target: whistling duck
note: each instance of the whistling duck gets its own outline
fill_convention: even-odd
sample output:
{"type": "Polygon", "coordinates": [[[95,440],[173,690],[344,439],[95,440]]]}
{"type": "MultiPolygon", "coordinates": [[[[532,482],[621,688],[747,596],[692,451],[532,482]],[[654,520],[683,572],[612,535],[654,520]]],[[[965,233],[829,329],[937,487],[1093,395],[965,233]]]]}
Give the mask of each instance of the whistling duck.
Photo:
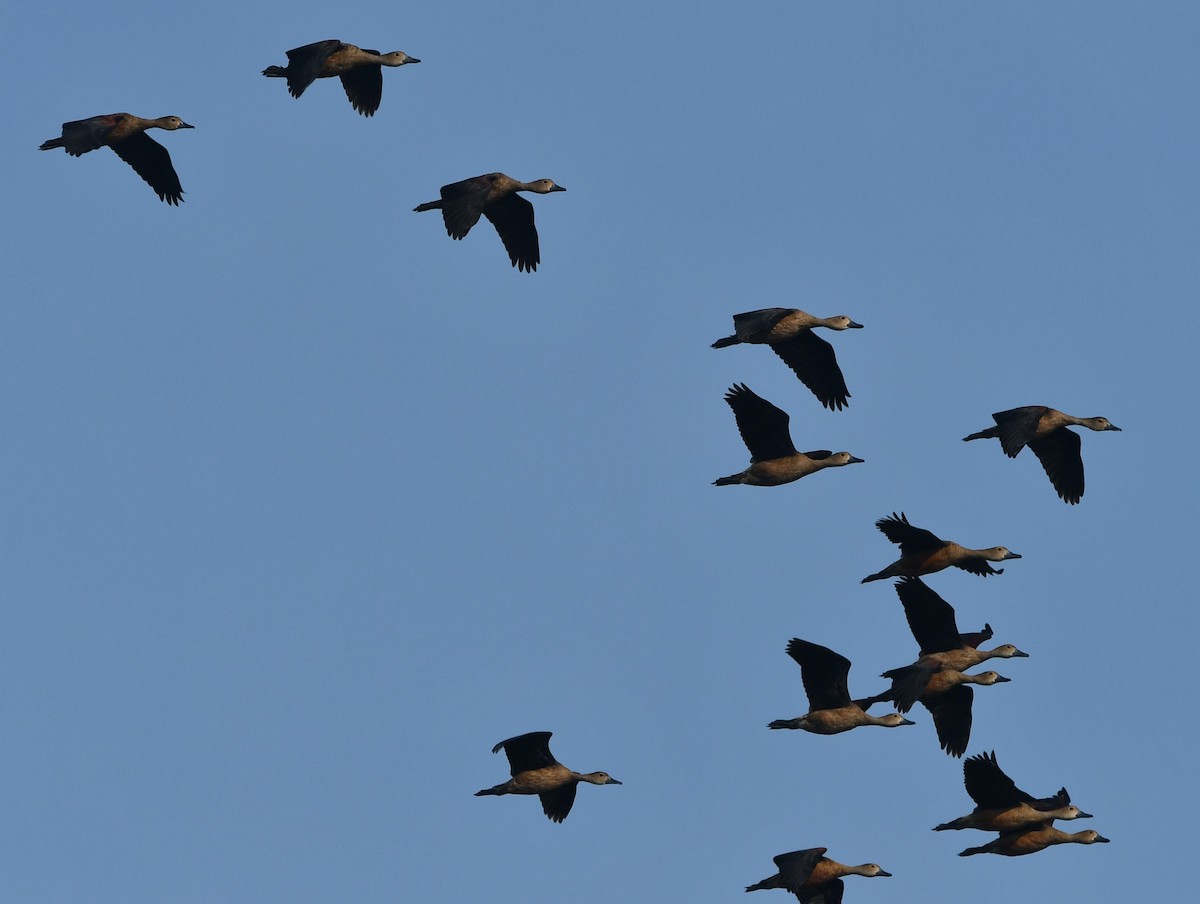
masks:
{"type": "Polygon", "coordinates": [[[928,659],[920,659],[917,663],[885,672],[882,677],[892,679],[892,689],[863,701],[864,708],[877,701],[891,701],[900,712],[906,712],[918,701],[931,712],[941,748],[954,757],[962,756],[969,742],[972,720],[973,691],[969,685],[991,686],[1000,683],[1009,683],[1009,679],[993,671],[971,674],[944,667],[928,659]]]}
{"type": "Polygon", "coordinates": [[[970,549],[952,541],[944,541],[931,532],[911,525],[904,514],[893,514],[889,517],[879,519],[875,525],[889,540],[900,547],[902,557],[881,571],[863,578],[861,583],[903,576],[916,577],[937,572],[951,566],[982,576],[1003,573],[1003,569],[993,569],[989,563],[1022,557],[1002,546],[985,549],[970,549]]]}
{"type": "Polygon", "coordinates": [[[953,607],[917,577],[902,577],[895,586],[911,630],[920,647],[920,656],[939,663],[945,667],[961,671],[993,658],[1027,658],[1028,654],[1011,644],[1004,644],[990,650],[981,650],[977,647],[993,635],[989,624],[984,631],[967,634],[959,634],[953,607]]]}
{"type": "Polygon", "coordinates": [[[518,794],[535,794],[539,796],[544,812],[548,818],[560,824],[571,811],[576,795],[577,786],[581,781],[598,785],[623,784],[604,772],[582,774],[572,771],[555,760],[549,749],[549,740],[553,733],[548,731],[526,733],[500,742],[493,747],[492,752],[496,753],[503,749],[510,763],[512,778],[504,783],[476,792],[475,796],[518,794]]]}
{"type": "Polygon", "coordinates": [[[767,889],[785,889],[795,895],[802,904],[840,904],[845,889],[841,877],[852,875],[868,877],[892,877],[890,873],[873,863],[852,866],[839,863],[823,856],[828,848],[819,847],[782,854],[773,858],[778,870],[776,874],[745,888],[746,892],[767,889]]]}
{"type": "Polygon", "coordinates": [[[1080,452],[1081,436],[1066,428],[1070,426],[1082,426],[1098,432],[1122,430],[1103,417],[1078,418],[1045,406],[1026,406],[992,414],[997,425],[964,437],[964,441],[991,438],[998,438],[1004,453],[1014,459],[1026,444],[1040,461],[1059,497],[1069,504],[1078,504],[1084,492],[1084,468],[1080,452]]]}
{"type": "Polygon", "coordinates": [[[813,332],[813,328],[822,327],[834,330],[859,329],[862,325],[843,315],[820,319],[799,309],[769,308],[733,315],[735,335],[719,339],[711,345],[715,349],[743,343],[768,345],[794,372],[801,381],[818,399],[824,407],[832,410],[846,408],[850,396],[832,346],[813,332]]]}
{"type": "Polygon", "coordinates": [[[147,129],[156,128],[170,131],[195,128],[176,116],[166,116],[155,119],[146,119],[126,113],[114,113],[63,123],[61,137],[47,140],[40,145],[41,151],[63,147],[69,155],[77,156],[107,145],[138,174],[152,188],[162,201],[177,206],[182,200],[183,190],[167,150],[146,134],[147,129]]]}
{"type": "Polygon", "coordinates": [[[1086,813],[1071,805],[1069,795],[1064,787],[1053,797],[1037,799],[1016,787],[1015,782],[1000,769],[993,752],[970,757],[963,762],[964,784],[976,807],[971,813],[935,827],[935,831],[967,829],[971,828],[1005,833],[1049,823],[1053,819],[1072,820],[1078,818],[1091,818],[1091,814],[1086,813]]]}
{"type": "Polygon", "coordinates": [[[794,637],[787,645],[787,654],[801,666],[803,685],[809,701],[809,712],[797,718],[773,721],[767,726],[772,729],[799,729],[818,734],[829,735],[840,733],[860,726],[875,725],[888,728],[915,724],[898,713],[890,713],[882,717],[871,716],[864,709],[861,701],[852,701],[848,688],[848,674],[851,664],[848,659],[826,647],[794,637]]]}
{"type": "Polygon", "coordinates": [[[960,852],[958,856],[967,856],[984,853],[991,853],[1006,856],[1020,856],[1040,851],[1052,845],[1068,843],[1086,844],[1109,843],[1109,839],[1092,830],[1087,830],[1075,833],[1066,833],[1048,824],[1040,826],[1002,834],[996,839],[982,846],[968,848],[960,852]]]}
{"type": "Polygon", "coordinates": [[[744,384],[734,384],[724,397],[733,411],[739,431],[751,455],[751,465],[743,472],[714,480],[716,486],[743,484],[754,486],[777,486],[791,482],[820,470],[865,461],[846,452],[832,452],[828,450],[817,450],[801,453],[796,450],[789,432],[789,415],[752,391],[744,384]]]}
{"type": "Polygon", "coordinates": [[[413,211],[441,210],[447,232],[455,241],[464,238],[483,214],[496,228],[513,264],[519,271],[534,272],[541,261],[538,234],[535,226],[533,204],[515,193],[523,191],[545,194],[567,190],[549,179],[540,179],[525,184],[502,173],[492,173],[441,186],[439,200],[419,204],[413,211]]]}
{"type": "Polygon", "coordinates": [[[385,54],[332,39],[317,42],[287,51],[288,63],[285,67],[271,65],[262,71],[263,76],[287,78],[289,94],[298,99],[310,84],[318,78],[339,77],[352,107],[363,116],[372,117],[380,106],[383,83],[381,66],[397,67],[422,61],[397,50],[385,54]]]}

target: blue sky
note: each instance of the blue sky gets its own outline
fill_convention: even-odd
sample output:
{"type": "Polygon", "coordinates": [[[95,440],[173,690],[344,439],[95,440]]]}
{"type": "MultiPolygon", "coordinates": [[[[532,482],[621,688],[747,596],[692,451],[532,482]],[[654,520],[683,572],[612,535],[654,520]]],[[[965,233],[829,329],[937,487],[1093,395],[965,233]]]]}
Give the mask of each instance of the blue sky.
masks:
{"type": "Polygon", "coordinates": [[[274,902],[736,900],[781,851],[823,845],[840,861],[881,863],[894,879],[846,881],[854,904],[970,897],[987,904],[1035,889],[1040,900],[1182,899],[1192,885],[1172,862],[1189,851],[1194,731],[1185,721],[1196,610],[1183,577],[1194,546],[1198,195],[1195,39],[1200,13],[1190,2],[608,4],[577,12],[549,2],[345,5],[211,3],[187,8],[51,2],[8,10],[4,303],[0,308],[3,608],[0,868],[9,901],[270,904],[274,902]],[[851,692],[870,694],[917,653],[891,586],[858,582],[896,557],[873,521],[899,510],[948,539],[1021,552],[998,579],[946,573],[929,579],[969,631],[985,623],[1031,656],[997,667],[1012,683],[978,690],[970,754],[992,749],[1018,785],[1040,796],[1065,785],[1111,846],[1060,848],[1022,859],[954,856],[987,835],[928,831],[970,809],[958,762],[939,752],[927,712],[916,727],[819,737],[764,728],[805,710],[799,671],[783,650],[793,635],[830,646],[852,659],[851,692]],[[853,317],[867,328],[832,336],[853,397],[845,412],[826,412],[765,348],[710,349],[734,313],[772,305],[853,317]],[[534,198],[544,260],[537,274],[516,273],[487,223],[452,243],[434,215],[410,212],[445,183],[492,171],[561,182],[567,193],[534,198]],[[1062,505],[1029,452],[1009,461],[994,443],[961,443],[999,410],[1030,403],[1111,418],[1124,432],[1083,436],[1088,488],[1081,506],[1062,505]],[[867,462],[773,489],[710,486],[749,460],[722,395],[740,381],[789,412],[798,447],[848,449],[867,462]],[[185,188],[185,204],[170,209],[107,149],[77,159],[36,149],[66,121],[115,111],[184,117],[196,130],[161,134],[185,188]],[[292,47],[330,37],[420,57],[422,64],[387,71],[380,113],[356,116],[336,82],[316,82],[299,101],[258,73],[292,47]],[[532,799],[472,797],[508,775],[494,742],[528,730],[553,730],[553,752],[572,769],[609,771],[623,786],[582,789],[569,820],[553,826],[532,799]]]}

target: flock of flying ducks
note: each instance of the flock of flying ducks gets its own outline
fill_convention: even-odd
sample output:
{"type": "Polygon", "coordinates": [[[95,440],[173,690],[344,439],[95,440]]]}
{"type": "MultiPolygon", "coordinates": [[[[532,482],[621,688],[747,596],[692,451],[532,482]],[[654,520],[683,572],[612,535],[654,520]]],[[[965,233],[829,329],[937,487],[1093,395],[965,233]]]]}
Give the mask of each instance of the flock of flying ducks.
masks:
{"type": "MultiPolygon", "coordinates": [[[[900,558],[862,579],[862,583],[896,578],[895,589],[921,653],[915,662],[883,672],[892,685],[875,696],[853,699],[847,686],[851,660],[824,646],[799,638],[790,639],[786,652],[800,667],[809,710],[799,717],[770,721],[769,729],[795,729],[830,736],[863,726],[897,727],[916,724],[904,716],[918,702],[930,712],[941,749],[955,758],[965,754],[971,733],[974,686],[991,686],[1011,680],[992,670],[972,674],[966,670],[992,659],[1024,658],[1028,655],[1009,643],[981,650],[993,635],[990,624],[975,633],[960,633],[953,607],[921,579],[952,566],[983,577],[1004,573],[991,564],[1022,558],[1006,546],[973,549],[911,524],[903,512],[878,519],[875,527],[900,549],[900,558]],[[897,711],[881,716],[870,715],[872,704],[890,702],[897,711]]],[[[1049,798],[1035,798],[1023,791],[999,768],[994,752],[973,756],[964,761],[964,785],[976,808],[971,813],[935,827],[937,831],[968,828],[998,833],[990,843],[964,849],[959,856],[987,853],[1020,857],[1060,843],[1103,844],[1109,840],[1091,829],[1070,834],[1053,826],[1054,821],[1091,817],[1073,805],[1065,788],[1049,798]]],[[[815,326],[842,330],[862,327],[847,316],[818,318],[796,309],[772,308],[734,315],[734,334],[712,343],[715,349],[743,343],[769,345],[826,408],[841,411],[851,397],[831,345],[811,332],[815,326]]],[[[715,485],[779,486],[826,468],[863,462],[848,452],[797,451],[789,434],[789,415],[741,384],[735,384],[725,395],[752,460],[745,471],[715,480],[715,485]]],[[[1043,406],[1029,406],[993,414],[997,425],[967,436],[965,441],[996,437],[1011,458],[1027,444],[1039,459],[1057,494],[1067,504],[1077,504],[1083,495],[1084,481],[1079,436],[1066,428],[1080,425],[1099,432],[1120,430],[1104,418],[1077,418],[1043,406]]],[[[621,784],[605,772],[577,773],[557,762],[549,751],[550,731],[525,734],[499,743],[492,752],[506,751],[512,778],[476,795],[537,794],[549,819],[560,823],[570,811],[579,783],[621,784]]],[[[841,904],[844,876],[890,877],[878,864],[846,865],[825,857],[826,847],[787,852],[774,858],[778,873],[747,887],[746,891],[781,888],[791,892],[804,904],[841,904]]]]}
{"type": "MultiPolygon", "coordinates": [[[[902,512],[877,520],[876,527],[901,550],[899,559],[862,579],[862,583],[897,578],[895,588],[921,653],[915,662],[883,672],[892,686],[877,695],[854,700],[848,687],[849,659],[828,648],[797,637],[790,640],[786,652],[799,665],[809,707],[805,715],[769,722],[769,729],[797,729],[828,736],[862,726],[897,727],[915,724],[904,716],[918,702],[931,713],[941,749],[958,758],[966,752],[972,727],[973,686],[990,686],[1011,680],[992,670],[975,673],[965,671],[987,660],[1028,656],[1010,643],[985,651],[979,646],[993,637],[991,627],[968,635],[959,632],[953,607],[920,579],[953,566],[983,577],[1003,572],[990,564],[1021,558],[1005,546],[972,549],[911,524],[902,512]],[[872,704],[889,701],[897,711],[881,716],[869,714],[872,704]]],[[[986,853],[1020,857],[1062,843],[1095,844],[1109,841],[1091,829],[1070,834],[1054,827],[1053,821],[1091,817],[1071,804],[1065,788],[1050,798],[1034,798],[1016,787],[990,753],[973,756],[964,761],[964,784],[976,807],[970,814],[937,826],[936,830],[968,828],[998,833],[992,842],[963,850],[960,857],[986,853]]],[[[734,334],[712,343],[715,349],[743,343],[769,345],[827,410],[842,410],[851,396],[831,345],[813,333],[815,327],[840,331],[863,326],[844,315],[820,319],[798,309],[770,308],[733,315],[734,334]]],[[[849,452],[797,451],[789,431],[789,415],[742,384],[734,384],[725,395],[752,461],[745,471],[715,480],[714,485],[780,486],[827,468],[864,462],[849,452]]],[[[1066,428],[1078,425],[1096,431],[1120,430],[1104,417],[1078,418],[1044,406],[1026,406],[993,414],[995,425],[967,436],[963,440],[998,439],[1005,454],[1014,458],[1027,445],[1041,463],[1057,495],[1067,504],[1079,504],[1085,490],[1080,435],[1066,428]]],[[[845,865],[825,857],[826,847],[784,853],[774,858],[778,873],[748,887],[746,892],[782,887],[806,904],[841,904],[844,875],[891,876],[877,864],[845,865]]]]}
{"type": "MultiPolygon", "coordinates": [[[[454,239],[463,239],[483,215],[496,229],[514,267],[523,272],[535,272],[541,257],[532,204],[516,193],[523,191],[544,194],[566,190],[547,178],[524,183],[502,173],[490,173],[442,186],[439,200],[420,204],[414,211],[441,210],[446,231],[454,239]]],[[[61,148],[74,157],[107,145],[151,187],[162,201],[175,206],[183,202],[183,188],[166,149],[147,135],[148,129],[174,130],[195,128],[175,115],[146,119],[127,113],[111,113],[62,124],[62,136],[42,142],[40,150],[61,148]]],[[[382,97],[382,66],[395,67],[422,62],[399,50],[384,54],[332,39],[312,43],[287,52],[287,66],[270,65],[262,73],[265,77],[286,79],[289,93],[298,99],[317,78],[338,77],[354,110],[369,118],[378,110],[382,97]]]]}
{"type": "MultiPolygon", "coordinates": [[[[896,727],[915,724],[904,716],[918,702],[930,712],[941,748],[952,757],[965,754],[972,729],[973,686],[990,686],[1011,680],[991,670],[971,674],[967,670],[990,659],[1024,658],[1028,655],[1009,643],[987,650],[979,648],[992,637],[991,626],[967,635],[959,632],[953,608],[921,579],[953,566],[983,577],[1003,572],[990,564],[1021,558],[1005,546],[972,549],[911,524],[902,512],[877,520],[876,527],[901,550],[899,559],[862,579],[862,583],[897,578],[895,588],[920,651],[917,661],[882,673],[892,686],[875,696],[853,699],[847,686],[851,660],[828,648],[797,637],[790,640],[786,652],[799,665],[809,707],[805,715],[769,722],[770,729],[798,729],[826,736],[863,726],[896,727]],[[881,716],[869,714],[872,704],[890,702],[897,711],[881,716]]],[[[937,826],[936,830],[968,828],[998,833],[992,842],[963,850],[960,857],[986,853],[1020,857],[1062,843],[1095,844],[1109,841],[1093,830],[1071,833],[1054,828],[1053,821],[1091,817],[1071,804],[1065,788],[1050,798],[1034,798],[1016,787],[990,753],[973,756],[964,761],[964,784],[976,807],[970,814],[937,826]]],[[[831,345],[813,333],[817,327],[840,331],[863,326],[845,315],[820,319],[798,309],[771,308],[733,315],[734,334],[712,343],[715,349],[743,343],[769,345],[827,410],[842,410],[851,396],[831,345]]],[[[847,451],[798,451],[791,439],[788,414],[741,384],[735,384],[725,395],[752,461],[743,472],[714,480],[714,485],[780,486],[827,468],[864,462],[847,451]]],[[[1044,406],[1026,406],[993,414],[995,425],[967,436],[963,440],[998,439],[1005,454],[1014,458],[1027,445],[1041,463],[1057,495],[1067,504],[1079,504],[1085,490],[1080,435],[1066,428],[1078,425],[1096,431],[1120,430],[1104,417],[1078,418],[1044,406]]],[[[877,864],[845,865],[825,857],[826,847],[784,853],[774,858],[778,872],[745,890],[785,888],[806,904],[841,904],[844,875],[891,876],[877,864]]]]}
{"type": "MultiPolygon", "coordinates": [[[[861,582],[899,578],[894,586],[921,652],[916,662],[884,672],[892,686],[873,696],[853,700],[848,690],[849,659],[828,648],[796,637],[789,641],[786,653],[799,664],[809,709],[799,717],[772,721],[768,727],[834,735],[862,726],[896,727],[915,724],[904,716],[917,702],[930,711],[941,748],[956,758],[966,753],[972,723],[973,685],[988,686],[1010,680],[991,670],[969,675],[965,670],[988,660],[1027,657],[1011,643],[980,650],[993,635],[989,624],[977,633],[959,633],[953,608],[920,578],[953,566],[981,576],[1003,573],[989,563],[1021,558],[1004,546],[970,549],[911,524],[902,512],[876,521],[876,527],[900,549],[900,558],[861,582]],[[869,714],[872,704],[890,702],[896,711],[880,717],[869,714]]],[[[936,831],[970,829],[999,833],[990,843],[964,849],[959,856],[989,853],[1018,857],[1061,843],[1107,843],[1095,830],[1068,834],[1052,826],[1054,821],[1091,817],[1073,805],[1065,788],[1048,798],[1035,798],[1020,789],[999,767],[993,752],[968,757],[963,764],[965,790],[976,805],[971,813],[934,827],[936,831]]],[[[768,345],[827,410],[846,409],[850,395],[832,345],[815,334],[816,327],[839,331],[863,327],[845,315],[821,319],[798,309],[770,308],[733,315],[734,334],[713,342],[714,349],[740,344],[768,345]]],[[[517,192],[546,194],[566,190],[547,178],[527,183],[494,172],[442,186],[439,199],[418,205],[414,211],[440,210],[449,237],[462,240],[483,215],[495,226],[514,268],[535,272],[541,257],[532,204],[517,192]]],[[[742,384],[734,384],[725,396],[752,461],[744,471],[714,480],[714,485],[780,486],[825,469],[864,462],[848,452],[797,451],[789,432],[789,415],[742,384]]],[[[1104,417],[1078,418],[1045,406],[1027,406],[994,413],[995,425],[967,436],[963,440],[998,439],[1005,455],[1015,458],[1027,445],[1041,463],[1057,495],[1067,504],[1079,504],[1085,490],[1080,438],[1069,426],[1107,432],[1120,430],[1104,417]]],[[[169,205],[179,205],[184,192],[166,149],[147,135],[148,129],[176,130],[194,128],[175,115],[147,120],[124,112],[63,123],[61,137],[44,141],[40,150],[61,148],[74,157],[108,145],[169,205]]],[[[267,66],[262,75],[286,80],[289,93],[296,99],[317,79],[338,76],[353,109],[369,118],[380,108],[383,69],[421,62],[399,50],[384,54],[332,39],[289,50],[287,66],[267,66]]],[[[538,730],[499,742],[492,752],[504,751],[510,766],[510,780],[476,792],[476,796],[537,795],[547,818],[560,824],[572,810],[578,784],[621,785],[605,772],[577,773],[558,762],[548,749],[551,732],[538,730]]],[[[841,904],[844,876],[889,877],[878,864],[846,865],[825,857],[827,848],[817,847],[775,856],[776,873],[745,890],[786,889],[805,904],[841,904]]]]}
{"type": "MultiPolygon", "coordinates": [[[[770,308],[733,315],[735,333],[712,343],[714,349],[743,343],[768,345],[828,410],[843,410],[851,397],[832,345],[812,332],[817,327],[840,331],[863,327],[845,315],[821,319],[798,309],[770,308]]],[[[1096,431],[1121,431],[1105,417],[1076,417],[1046,406],[1025,406],[992,414],[996,425],[964,437],[964,441],[999,438],[1003,452],[1014,459],[1027,445],[1039,460],[1059,497],[1069,504],[1079,504],[1085,490],[1080,435],[1066,428],[1077,425],[1096,431]]],[[[789,415],[742,384],[735,384],[724,396],[733,411],[738,429],[751,455],[751,465],[741,473],[713,481],[715,485],[747,484],[757,486],[778,486],[821,470],[865,461],[847,452],[816,451],[797,452],[789,431],[789,415]]],[[[885,530],[894,543],[902,541],[885,530]]],[[[880,574],[877,579],[905,573],[880,574]]]]}

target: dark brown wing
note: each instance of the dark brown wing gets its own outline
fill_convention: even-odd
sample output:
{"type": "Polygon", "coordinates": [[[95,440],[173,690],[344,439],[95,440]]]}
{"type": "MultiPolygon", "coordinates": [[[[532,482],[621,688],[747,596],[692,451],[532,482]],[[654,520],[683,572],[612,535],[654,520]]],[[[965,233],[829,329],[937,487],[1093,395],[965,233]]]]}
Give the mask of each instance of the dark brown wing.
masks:
{"type": "Polygon", "coordinates": [[[1010,457],[1015,457],[1025,445],[1030,443],[1035,437],[1039,420],[1049,409],[1044,406],[1025,406],[1010,410],[994,413],[993,418],[996,422],[1002,449],[1010,457]]]}
{"type": "Polygon", "coordinates": [[[983,631],[962,633],[960,639],[962,647],[968,647],[974,649],[978,648],[982,643],[990,640],[993,636],[993,631],[989,623],[985,623],[983,631]]]}
{"type": "Polygon", "coordinates": [[[1003,569],[994,569],[988,560],[977,558],[968,558],[959,563],[955,563],[955,567],[959,568],[973,574],[982,576],[986,576],[1003,573],[1003,569]]]}
{"type": "Polygon", "coordinates": [[[739,342],[764,342],[769,333],[780,321],[794,310],[789,308],[768,308],[733,315],[735,335],[739,342]]]}
{"type": "Polygon", "coordinates": [[[561,823],[568,815],[573,805],[576,796],[577,784],[572,781],[553,791],[544,792],[538,795],[544,812],[548,818],[557,823],[561,823]]]}
{"type": "Polygon", "coordinates": [[[886,671],[881,677],[892,679],[892,688],[887,696],[894,704],[897,710],[903,713],[909,711],[925,691],[932,676],[941,670],[942,666],[938,663],[923,659],[911,665],[886,671]]]}
{"type": "Polygon", "coordinates": [[[994,752],[974,755],[963,762],[964,783],[967,793],[980,809],[1004,809],[1016,806],[1023,802],[1032,802],[1033,798],[1018,788],[1012,780],[999,768],[994,752]]]}
{"type": "Polygon", "coordinates": [[[496,753],[503,749],[510,763],[511,775],[515,776],[521,773],[557,764],[549,749],[549,740],[552,735],[548,730],[528,733],[502,741],[494,746],[492,752],[496,753]]]}
{"type": "Polygon", "coordinates": [[[1064,786],[1054,795],[1048,798],[1032,799],[1030,802],[1035,809],[1043,810],[1056,809],[1067,806],[1071,803],[1071,797],[1064,786]]]}
{"type": "Polygon", "coordinates": [[[818,885],[801,888],[796,892],[796,896],[802,904],[841,904],[844,890],[844,881],[838,877],[827,882],[818,885]]]}
{"type": "Polygon", "coordinates": [[[161,199],[170,205],[178,205],[182,200],[183,190],[166,149],[143,132],[139,132],[110,145],[115,153],[133,168],[144,181],[148,183],[161,199]]]}
{"type": "Polygon", "coordinates": [[[287,51],[288,62],[286,78],[289,92],[294,98],[299,98],[310,84],[319,77],[329,57],[343,46],[341,41],[332,39],[317,42],[287,51]]]}
{"type": "Polygon", "coordinates": [[[103,146],[123,114],[108,114],[88,118],[83,120],[62,123],[62,134],[60,138],[48,140],[41,145],[42,150],[60,147],[64,148],[69,155],[78,156],[103,146]]]}
{"type": "Polygon", "coordinates": [[[374,115],[381,103],[383,80],[381,66],[361,65],[339,76],[346,94],[354,109],[362,115],[369,117],[374,115]]]}
{"type": "Polygon", "coordinates": [[[1079,435],[1061,426],[1043,438],[1031,440],[1028,444],[1041,463],[1059,497],[1069,504],[1078,504],[1084,492],[1084,467],[1080,452],[1081,440],[1079,435]]]}
{"type": "Polygon", "coordinates": [[[796,450],[789,433],[789,415],[752,391],[744,384],[736,384],[726,392],[725,399],[733,411],[741,435],[751,455],[752,462],[765,461],[795,455],[796,450]]]}
{"type": "Polygon", "coordinates": [[[923,655],[930,653],[961,649],[963,645],[957,626],[954,608],[917,577],[903,577],[896,584],[896,591],[904,609],[907,621],[923,655]]]}
{"type": "Polygon", "coordinates": [[[513,266],[520,271],[534,272],[540,262],[540,252],[538,236],[535,226],[533,204],[514,192],[502,196],[483,207],[482,213],[495,227],[508,253],[513,266]]]}
{"type": "Polygon", "coordinates": [[[441,210],[446,231],[451,238],[458,240],[464,238],[479,219],[492,187],[492,176],[485,175],[442,186],[440,190],[440,200],[422,203],[413,209],[416,211],[441,210]]]}
{"type": "Polygon", "coordinates": [[[440,189],[440,198],[444,201],[470,199],[475,200],[481,208],[485,202],[495,180],[501,174],[486,174],[444,185],[440,189]]]}
{"type": "Polygon", "coordinates": [[[851,701],[848,689],[848,674],[851,664],[848,659],[826,647],[796,638],[788,642],[787,653],[802,668],[802,681],[812,710],[832,709],[848,705],[851,701]]]}
{"type": "Polygon", "coordinates": [[[838,411],[846,406],[850,395],[832,345],[809,330],[803,330],[793,338],[783,342],[771,344],[771,348],[793,371],[800,380],[818,399],[825,408],[838,411]]]}
{"type": "Polygon", "coordinates": [[[894,513],[889,517],[879,519],[875,526],[892,542],[899,545],[902,554],[907,554],[935,550],[944,545],[944,541],[930,531],[913,526],[908,521],[904,513],[894,513]]]}
{"type": "Polygon", "coordinates": [[[778,870],[780,886],[798,895],[804,883],[828,850],[823,847],[800,850],[779,855],[773,858],[778,870]]]}
{"type": "Polygon", "coordinates": [[[959,685],[929,700],[921,700],[922,704],[931,712],[941,748],[954,757],[961,757],[968,746],[972,722],[973,689],[965,685],[959,685]]]}

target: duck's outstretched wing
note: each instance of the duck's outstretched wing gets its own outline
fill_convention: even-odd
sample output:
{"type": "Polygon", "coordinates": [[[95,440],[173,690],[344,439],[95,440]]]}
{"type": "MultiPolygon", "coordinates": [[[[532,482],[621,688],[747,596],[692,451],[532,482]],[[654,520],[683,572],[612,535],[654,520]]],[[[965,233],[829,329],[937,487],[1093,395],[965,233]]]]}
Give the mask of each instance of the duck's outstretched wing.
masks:
{"type": "Polygon", "coordinates": [[[769,344],[775,353],[788,365],[800,380],[828,410],[840,410],[847,406],[850,395],[842,372],[838,364],[833,346],[810,330],[803,330],[794,337],[785,341],[769,344]]]}
{"type": "Polygon", "coordinates": [[[902,555],[925,551],[935,550],[944,545],[944,541],[928,530],[912,526],[904,513],[894,514],[876,521],[876,527],[892,542],[899,545],[902,555]]]}
{"type": "Polygon", "coordinates": [[[725,400],[733,410],[739,431],[751,455],[752,462],[771,460],[795,455],[797,451],[791,439],[789,428],[790,418],[788,414],[752,391],[744,384],[736,384],[726,392],[725,400]]]}
{"type": "Polygon", "coordinates": [[[1037,457],[1060,498],[1069,504],[1078,504],[1084,492],[1084,467],[1081,455],[1081,437],[1073,431],[1062,427],[1045,436],[1028,442],[1029,447],[1037,457]]]}
{"type": "Polygon", "coordinates": [[[312,43],[287,51],[289,63],[286,69],[286,78],[289,92],[294,98],[299,98],[310,84],[318,78],[330,56],[344,45],[341,41],[331,39],[312,43]]]}
{"type": "Polygon", "coordinates": [[[534,207],[530,201],[512,192],[486,205],[482,210],[483,215],[493,224],[501,239],[513,265],[520,271],[534,272],[540,262],[540,247],[534,219],[534,207]]]}
{"type": "Polygon", "coordinates": [[[166,148],[151,138],[144,132],[138,132],[122,140],[112,143],[110,146],[119,157],[131,166],[134,170],[156,193],[160,199],[171,205],[178,205],[182,200],[183,190],[166,148]]]}
{"type": "Polygon", "coordinates": [[[512,775],[534,770],[557,764],[549,749],[549,740],[552,735],[548,730],[528,733],[501,741],[493,747],[492,752],[496,753],[503,749],[509,761],[512,775]]]}
{"type": "MultiPolygon", "coordinates": [[[[340,75],[340,81],[353,108],[363,116],[372,117],[380,106],[382,96],[383,78],[381,66],[369,65],[360,65],[340,75]]],[[[378,55],[378,51],[364,49],[364,52],[378,55]]]]}

